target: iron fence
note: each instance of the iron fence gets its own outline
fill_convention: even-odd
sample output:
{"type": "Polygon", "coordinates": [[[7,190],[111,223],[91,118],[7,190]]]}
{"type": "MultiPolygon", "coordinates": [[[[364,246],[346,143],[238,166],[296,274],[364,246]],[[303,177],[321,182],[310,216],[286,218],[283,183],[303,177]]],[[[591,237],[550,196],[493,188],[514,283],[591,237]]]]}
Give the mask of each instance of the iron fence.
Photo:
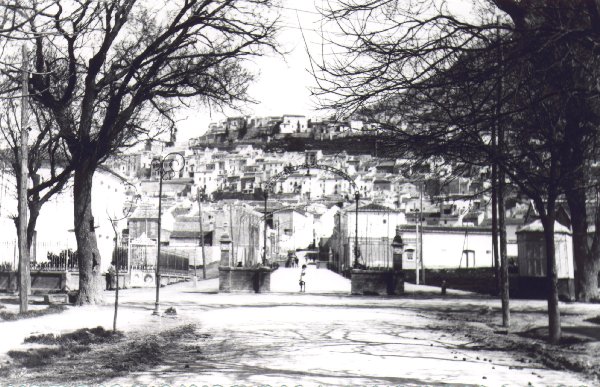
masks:
{"type": "MultiPolygon", "coordinates": [[[[156,265],[157,250],[156,246],[132,246],[128,249],[125,248],[117,249],[116,262],[118,267],[129,267],[136,270],[149,271],[156,271],[156,265]],[[131,261],[128,256],[131,251],[131,261]]],[[[167,246],[161,247],[160,268],[161,273],[186,274],[189,272],[190,257],[196,253],[196,249],[172,248],[167,246]]]]}
{"type": "MultiPolygon", "coordinates": [[[[58,242],[37,241],[32,247],[30,253],[30,264],[31,270],[40,271],[78,271],[78,262],[75,250],[66,243],[58,242]]],[[[0,271],[13,271],[18,268],[19,254],[17,241],[0,241],[0,271]]]]}
{"type": "MultiPolygon", "coordinates": [[[[76,250],[64,243],[48,242],[38,242],[32,247],[30,267],[32,271],[70,271],[75,272],[79,270],[79,264],[76,250]]],[[[111,264],[121,273],[126,273],[131,269],[146,271],[156,271],[156,258],[157,250],[155,246],[130,246],[123,244],[112,251],[111,264]],[[129,259],[130,251],[133,258],[129,259]]],[[[189,262],[196,250],[161,247],[161,273],[187,274],[189,270],[189,262]]],[[[0,271],[15,271],[18,266],[18,243],[13,241],[0,242],[0,271]]]]}
{"type": "MultiPolygon", "coordinates": [[[[359,256],[358,263],[365,268],[386,270],[393,268],[393,250],[391,245],[393,238],[386,237],[376,238],[370,238],[358,237],[358,246],[359,256]]],[[[355,258],[354,237],[349,237],[343,244],[336,247],[333,252],[332,262],[330,262],[330,267],[339,272],[350,269],[354,266],[355,258]]],[[[404,238],[405,248],[409,248],[415,245],[416,239],[404,238]]]]}

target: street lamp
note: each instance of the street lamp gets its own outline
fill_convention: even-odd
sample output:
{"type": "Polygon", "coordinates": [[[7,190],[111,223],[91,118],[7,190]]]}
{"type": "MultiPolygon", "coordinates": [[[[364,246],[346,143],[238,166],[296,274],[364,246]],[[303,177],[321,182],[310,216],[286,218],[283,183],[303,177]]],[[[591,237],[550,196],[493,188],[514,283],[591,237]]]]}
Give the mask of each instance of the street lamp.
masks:
{"type": "Polygon", "coordinates": [[[404,244],[402,238],[400,234],[400,228],[398,225],[396,228],[396,234],[391,244],[393,253],[393,271],[392,275],[393,285],[393,294],[402,294],[404,291],[404,276],[402,270],[402,257],[404,250],[404,244]]]}
{"type": "Polygon", "coordinates": [[[360,250],[358,244],[358,220],[359,204],[360,194],[357,190],[355,193],[355,200],[356,204],[355,213],[355,228],[354,259],[354,268],[359,268],[360,264],[359,260],[360,256],[360,250]]]}
{"type": "Polygon", "coordinates": [[[163,179],[170,179],[175,177],[176,173],[182,170],[185,164],[185,159],[180,153],[172,152],[161,158],[157,158],[152,161],[152,168],[159,174],[159,192],[158,215],[157,253],[156,262],[156,293],[155,308],[152,315],[160,315],[160,307],[159,296],[161,280],[160,279],[160,258],[161,236],[162,197],[162,193],[163,179]]]}
{"type": "Polygon", "coordinates": [[[265,185],[264,190],[263,188],[264,204],[264,210],[263,241],[263,245],[262,264],[266,266],[267,258],[267,226],[268,218],[267,214],[268,209],[267,205],[269,193],[269,187],[265,185]]]}
{"type": "MultiPolygon", "coordinates": [[[[206,268],[205,247],[203,225],[203,221],[202,202],[205,198],[206,186],[198,187],[197,197],[198,195],[199,215],[200,239],[201,245],[201,249],[203,269],[203,279],[206,279],[206,268]]],[[[196,272],[196,268],[195,255],[194,257],[194,277],[197,278],[196,272]]]]}
{"type": "Polygon", "coordinates": [[[399,228],[397,226],[396,230],[396,234],[391,244],[393,253],[393,267],[394,271],[402,270],[402,258],[404,250],[404,244],[400,232],[399,228]]]}

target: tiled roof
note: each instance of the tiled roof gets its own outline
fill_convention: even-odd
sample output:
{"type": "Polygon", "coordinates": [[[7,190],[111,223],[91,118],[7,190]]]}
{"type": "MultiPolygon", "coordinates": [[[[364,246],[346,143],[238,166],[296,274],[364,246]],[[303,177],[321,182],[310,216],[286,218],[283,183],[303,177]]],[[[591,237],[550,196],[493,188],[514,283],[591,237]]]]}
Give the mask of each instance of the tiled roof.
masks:
{"type": "Polygon", "coordinates": [[[132,215],[128,218],[131,219],[158,219],[158,209],[154,207],[147,206],[143,205],[145,206],[140,206],[136,208],[132,215]]]}
{"type": "Polygon", "coordinates": [[[380,211],[384,212],[395,211],[394,209],[377,204],[373,203],[371,203],[364,206],[360,207],[359,206],[359,211],[380,211]]]}
{"type": "MultiPolygon", "coordinates": [[[[196,216],[181,216],[177,217],[173,227],[173,232],[199,232],[200,228],[199,222],[199,218],[196,214],[196,216]]],[[[203,226],[204,231],[208,230],[209,226],[205,215],[204,219],[203,226]]]]}

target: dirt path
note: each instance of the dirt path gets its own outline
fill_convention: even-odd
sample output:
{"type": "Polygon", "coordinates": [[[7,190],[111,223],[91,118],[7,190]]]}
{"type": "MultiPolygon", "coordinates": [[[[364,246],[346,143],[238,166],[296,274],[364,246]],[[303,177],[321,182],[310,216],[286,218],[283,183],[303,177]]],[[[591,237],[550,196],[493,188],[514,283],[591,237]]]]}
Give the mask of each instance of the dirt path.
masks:
{"type": "MultiPolygon", "coordinates": [[[[64,382],[81,384],[128,385],[134,384],[205,385],[411,385],[564,385],[569,386],[596,385],[595,380],[580,373],[550,370],[541,357],[530,356],[535,346],[512,344],[529,343],[516,334],[495,333],[498,316],[496,300],[461,298],[440,299],[421,295],[410,299],[286,294],[268,295],[209,294],[207,285],[196,289],[181,285],[163,290],[164,308],[171,305],[177,308],[177,318],[152,317],[153,301],[151,294],[143,290],[124,292],[120,324],[127,328],[125,341],[116,345],[93,347],[81,357],[61,358],[52,366],[34,370],[14,367],[9,381],[40,384],[64,382]],[[141,359],[127,370],[115,364],[133,356],[141,359]],[[192,330],[178,336],[171,333],[183,326],[191,326],[192,330]],[[142,362],[144,352],[149,360],[142,362]]],[[[543,302],[515,302],[515,325],[520,329],[544,326],[543,302]]],[[[597,305],[565,305],[565,325],[582,324],[584,317],[599,314],[597,305]]],[[[110,326],[111,307],[98,307],[98,312],[83,323],[110,326]]],[[[80,310],[75,308],[69,315],[72,321],[80,310]]],[[[570,344],[560,350],[570,350],[570,344]]]]}

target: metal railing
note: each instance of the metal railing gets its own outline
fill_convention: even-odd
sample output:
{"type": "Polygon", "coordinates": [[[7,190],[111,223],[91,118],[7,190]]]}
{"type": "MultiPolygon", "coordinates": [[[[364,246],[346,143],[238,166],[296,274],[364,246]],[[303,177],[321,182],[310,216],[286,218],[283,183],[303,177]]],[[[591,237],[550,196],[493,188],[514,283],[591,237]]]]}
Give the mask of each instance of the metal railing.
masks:
{"type": "MultiPolygon", "coordinates": [[[[70,247],[66,243],[44,242],[38,242],[32,249],[30,267],[32,271],[47,271],[51,272],[64,271],[76,272],[80,269],[76,250],[70,247]]],[[[105,257],[110,260],[113,267],[121,273],[125,273],[132,269],[146,271],[156,271],[156,246],[130,246],[123,244],[112,252],[112,257],[105,257]],[[128,258],[131,252],[131,260],[128,258]]],[[[184,275],[190,271],[190,264],[194,259],[199,264],[202,258],[197,256],[199,251],[195,248],[179,248],[161,247],[161,272],[184,275]]],[[[18,266],[18,245],[16,241],[5,241],[0,243],[0,271],[14,271],[18,266]]]]}
{"type": "MultiPolygon", "coordinates": [[[[123,262],[127,262],[128,267],[132,269],[146,271],[156,271],[156,265],[157,250],[156,246],[132,246],[128,249],[118,249],[117,260],[121,268],[123,262]],[[127,258],[128,251],[131,251],[131,261],[127,258]]],[[[160,272],[166,274],[170,273],[175,274],[188,274],[190,262],[193,254],[196,254],[196,249],[181,249],[166,246],[161,247],[160,272]]]]}
{"type": "MultiPolygon", "coordinates": [[[[391,245],[393,238],[384,237],[380,238],[370,238],[358,237],[359,257],[359,264],[365,268],[386,270],[393,268],[393,251],[391,245]]],[[[345,240],[343,245],[336,245],[333,252],[332,262],[330,262],[330,267],[334,270],[341,272],[352,267],[354,260],[354,237],[350,237],[345,240]]],[[[404,239],[405,246],[413,246],[417,240],[409,238],[404,239]]]]}

